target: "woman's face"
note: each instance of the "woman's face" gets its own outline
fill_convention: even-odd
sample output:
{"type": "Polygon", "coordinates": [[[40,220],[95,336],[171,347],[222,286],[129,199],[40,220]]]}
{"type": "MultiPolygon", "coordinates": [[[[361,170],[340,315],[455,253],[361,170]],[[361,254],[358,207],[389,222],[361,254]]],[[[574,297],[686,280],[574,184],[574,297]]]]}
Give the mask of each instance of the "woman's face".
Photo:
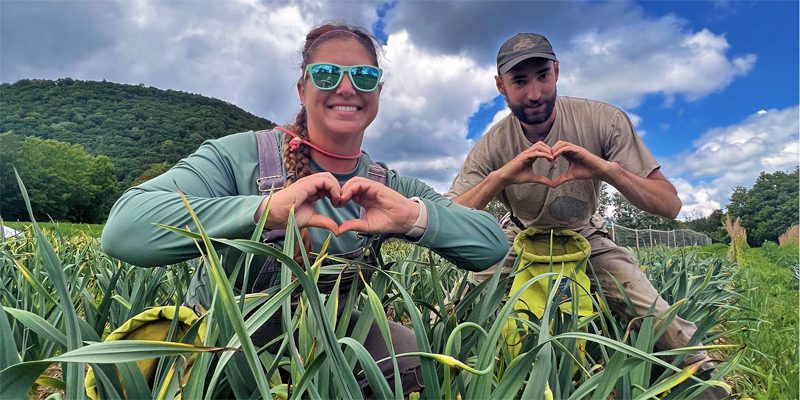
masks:
{"type": "MultiPolygon", "coordinates": [[[[316,88],[308,76],[298,82],[298,90],[301,101],[306,106],[307,118],[307,126],[310,134],[341,135],[361,135],[377,115],[380,90],[380,86],[374,91],[365,93],[354,88],[346,72],[339,85],[332,90],[323,91],[316,88]]],[[[352,38],[336,38],[322,42],[314,47],[310,63],[329,62],[345,66],[358,65],[375,65],[375,61],[361,43],[352,38]]]]}

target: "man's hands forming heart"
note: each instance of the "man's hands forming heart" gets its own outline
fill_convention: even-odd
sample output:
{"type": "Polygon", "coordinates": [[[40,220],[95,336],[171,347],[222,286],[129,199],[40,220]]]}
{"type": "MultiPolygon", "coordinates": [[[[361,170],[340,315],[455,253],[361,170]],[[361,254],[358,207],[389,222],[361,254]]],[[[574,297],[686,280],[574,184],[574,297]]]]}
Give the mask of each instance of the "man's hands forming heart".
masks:
{"type": "Polygon", "coordinates": [[[314,174],[300,179],[289,186],[271,196],[271,202],[266,224],[267,229],[285,229],[291,207],[295,207],[295,220],[299,227],[316,227],[329,230],[337,235],[349,231],[355,231],[369,233],[403,233],[409,231],[419,215],[419,204],[405,197],[382,184],[360,177],[352,178],[341,187],[333,175],[327,172],[314,174]],[[334,207],[341,207],[351,200],[364,207],[364,215],[359,219],[348,220],[339,225],[330,217],[317,213],[313,206],[316,201],[328,197],[334,207]]]}
{"type": "Polygon", "coordinates": [[[554,188],[569,181],[578,179],[605,178],[610,169],[609,162],[591,153],[582,147],[565,141],[558,141],[552,148],[540,140],[532,146],[522,152],[500,169],[498,171],[505,185],[525,183],[538,183],[554,188]],[[551,163],[562,156],[570,163],[567,171],[554,179],[534,173],[532,167],[533,162],[540,157],[546,159],[551,163]]]}

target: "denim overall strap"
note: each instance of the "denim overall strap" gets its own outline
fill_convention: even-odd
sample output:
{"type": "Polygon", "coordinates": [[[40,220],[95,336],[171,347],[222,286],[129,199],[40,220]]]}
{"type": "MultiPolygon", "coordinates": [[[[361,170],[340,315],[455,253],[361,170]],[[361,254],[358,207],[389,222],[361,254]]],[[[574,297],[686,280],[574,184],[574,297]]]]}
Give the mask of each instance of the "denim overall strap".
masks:
{"type": "MultiPolygon", "coordinates": [[[[376,162],[372,162],[368,168],[367,174],[367,178],[371,180],[379,183],[385,185],[387,178],[387,169],[376,162]]],[[[359,218],[363,218],[365,214],[365,211],[363,207],[361,207],[359,213],[359,218]]]]}
{"type": "Polygon", "coordinates": [[[256,181],[260,194],[268,194],[275,190],[279,190],[283,188],[285,183],[285,179],[283,175],[282,160],[280,153],[281,149],[273,130],[260,130],[255,133],[258,147],[259,167],[259,177],[256,181]]]}
{"type": "Polygon", "coordinates": [[[387,172],[386,168],[376,162],[372,162],[368,167],[367,176],[368,179],[375,181],[384,185],[386,184],[387,176],[387,172]]]}

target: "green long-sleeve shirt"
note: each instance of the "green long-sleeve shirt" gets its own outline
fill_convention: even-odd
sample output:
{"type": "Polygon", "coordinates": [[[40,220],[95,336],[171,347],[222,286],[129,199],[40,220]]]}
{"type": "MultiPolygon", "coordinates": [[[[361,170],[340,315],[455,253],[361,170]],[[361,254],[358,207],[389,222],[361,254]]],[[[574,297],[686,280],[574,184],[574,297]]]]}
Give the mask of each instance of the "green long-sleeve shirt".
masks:
{"type": "MultiPolygon", "coordinates": [[[[256,181],[259,177],[258,153],[254,132],[244,132],[205,142],[198,150],[158,177],[126,191],[113,207],[101,238],[104,251],[111,256],[135,265],[152,266],[171,264],[200,256],[193,241],[155,225],[157,223],[180,227],[196,228],[178,194],[177,188],[184,193],[209,236],[223,238],[250,238],[255,228],[254,213],[265,196],[259,194],[256,181]]],[[[483,270],[503,259],[508,251],[508,245],[503,232],[492,216],[485,212],[464,207],[451,201],[417,179],[401,176],[389,169],[386,186],[408,197],[419,197],[428,210],[428,227],[417,244],[431,249],[462,268],[474,271],[483,270]]],[[[360,207],[352,201],[341,208],[334,208],[326,198],[313,204],[317,211],[330,217],[338,223],[358,217],[360,207]]],[[[332,239],[328,254],[341,254],[363,248],[368,239],[353,232],[348,232],[332,239]]],[[[371,159],[363,152],[353,172],[346,174],[333,174],[341,184],[356,176],[366,177],[371,159]]],[[[309,232],[316,249],[328,237],[329,231],[310,227],[309,232]]],[[[225,257],[227,270],[237,257],[225,257]]],[[[311,165],[315,173],[325,171],[318,165],[311,165]]],[[[283,143],[283,133],[278,133],[279,143],[283,143]]]]}

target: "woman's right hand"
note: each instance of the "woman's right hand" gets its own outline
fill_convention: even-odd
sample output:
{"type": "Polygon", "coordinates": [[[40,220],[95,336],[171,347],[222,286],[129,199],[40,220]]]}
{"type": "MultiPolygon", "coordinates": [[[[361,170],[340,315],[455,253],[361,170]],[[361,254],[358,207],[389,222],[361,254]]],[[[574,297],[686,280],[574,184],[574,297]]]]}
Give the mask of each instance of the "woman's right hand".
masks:
{"type": "Polygon", "coordinates": [[[316,227],[329,230],[335,234],[339,235],[339,228],[337,223],[327,216],[317,213],[313,206],[314,202],[325,197],[329,198],[333,204],[340,204],[340,185],[334,176],[326,171],[304,177],[270,196],[264,198],[255,214],[254,219],[257,221],[265,210],[269,201],[269,213],[266,219],[265,228],[271,230],[285,229],[288,220],[290,209],[294,207],[295,221],[300,228],[307,227],[316,227]]]}

